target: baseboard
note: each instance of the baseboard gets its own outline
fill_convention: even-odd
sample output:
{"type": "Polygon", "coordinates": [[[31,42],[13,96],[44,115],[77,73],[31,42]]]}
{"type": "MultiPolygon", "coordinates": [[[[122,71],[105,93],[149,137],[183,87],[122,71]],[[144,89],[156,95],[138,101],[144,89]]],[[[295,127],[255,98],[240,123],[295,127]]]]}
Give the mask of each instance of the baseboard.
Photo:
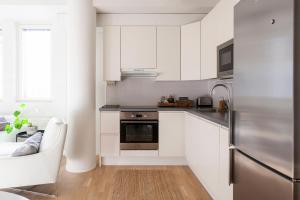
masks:
{"type": "Polygon", "coordinates": [[[183,157],[138,157],[134,156],[134,157],[121,156],[119,157],[103,157],[98,161],[103,165],[187,165],[187,162],[185,158],[183,157]]]}

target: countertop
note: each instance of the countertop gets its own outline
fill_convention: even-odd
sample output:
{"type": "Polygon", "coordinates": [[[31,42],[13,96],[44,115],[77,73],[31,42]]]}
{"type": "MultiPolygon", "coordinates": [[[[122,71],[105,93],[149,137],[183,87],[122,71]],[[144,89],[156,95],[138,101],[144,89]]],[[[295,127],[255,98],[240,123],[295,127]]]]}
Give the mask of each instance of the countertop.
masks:
{"type": "MultiPolygon", "coordinates": [[[[145,110],[153,111],[184,111],[200,117],[218,124],[225,127],[229,127],[228,120],[228,115],[227,113],[217,112],[212,112],[200,111],[195,108],[186,108],[168,107],[145,107],[145,110]]],[[[124,108],[121,106],[119,107],[102,107],[98,110],[103,111],[137,111],[139,110],[133,109],[124,108]]]]}

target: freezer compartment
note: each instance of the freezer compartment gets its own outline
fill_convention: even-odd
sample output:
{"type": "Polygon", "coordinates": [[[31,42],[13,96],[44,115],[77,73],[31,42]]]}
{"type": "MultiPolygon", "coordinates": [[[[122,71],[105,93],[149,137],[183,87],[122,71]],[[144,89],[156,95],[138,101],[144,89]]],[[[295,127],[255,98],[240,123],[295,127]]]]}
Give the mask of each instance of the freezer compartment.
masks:
{"type": "Polygon", "coordinates": [[[234,194],[234,200],[293,200],[293,182],[288,179],[280,175],[261,165],[254,160],[246,156],[237,150],[234,150],[234,169],[233,178],[234,184],[233,188],[234,194]]]}

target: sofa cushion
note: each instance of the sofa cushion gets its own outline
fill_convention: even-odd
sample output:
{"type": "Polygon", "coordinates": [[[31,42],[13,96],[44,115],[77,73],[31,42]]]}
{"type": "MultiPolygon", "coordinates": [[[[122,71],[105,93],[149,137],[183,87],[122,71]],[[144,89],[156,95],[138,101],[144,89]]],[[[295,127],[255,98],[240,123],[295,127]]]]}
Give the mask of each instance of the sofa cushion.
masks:
{"type": "Polygon", "coordinates": [[[19,147],[23,144],[22,142],[18,143],[14,142],[1,142],[0,145],[0,157],[5,157],[9,155],[9,156],[19,147]]]}
{"type": "Polygon", "coordinates": [[[15,150],[12,154],[13,157],[24,156],[33,154],[38,153],[39,149],[43,134],[41,132],[37,132],[37,133],[30,137],[26,140],[24,141],[23,145],[22,145],[15,150]]]}

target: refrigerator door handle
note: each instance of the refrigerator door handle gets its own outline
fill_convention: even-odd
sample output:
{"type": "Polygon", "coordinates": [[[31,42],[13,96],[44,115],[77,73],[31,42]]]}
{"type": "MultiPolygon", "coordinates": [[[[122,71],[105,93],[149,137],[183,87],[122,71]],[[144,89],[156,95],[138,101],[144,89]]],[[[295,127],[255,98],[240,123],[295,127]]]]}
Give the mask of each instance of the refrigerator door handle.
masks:
{"type": "Polygon", "coordinates": [[[230,178],[228,180],[229,186],[234,183],[233,166],[234,162],[233,158],[234,154],[233,156],[235,148],[234,146],[229,146],[229,173],[228,171],[229,175],[228,177],[230,178]]]}
{"type": "Polygon", "coordinates": [[[229,147],[233,145],[233,141],[234,127],[234,122],[235,112],[232,110],[231,109],[228,113],[229,123],[229,141],[228,139],[229,143],[229,147]]]}

